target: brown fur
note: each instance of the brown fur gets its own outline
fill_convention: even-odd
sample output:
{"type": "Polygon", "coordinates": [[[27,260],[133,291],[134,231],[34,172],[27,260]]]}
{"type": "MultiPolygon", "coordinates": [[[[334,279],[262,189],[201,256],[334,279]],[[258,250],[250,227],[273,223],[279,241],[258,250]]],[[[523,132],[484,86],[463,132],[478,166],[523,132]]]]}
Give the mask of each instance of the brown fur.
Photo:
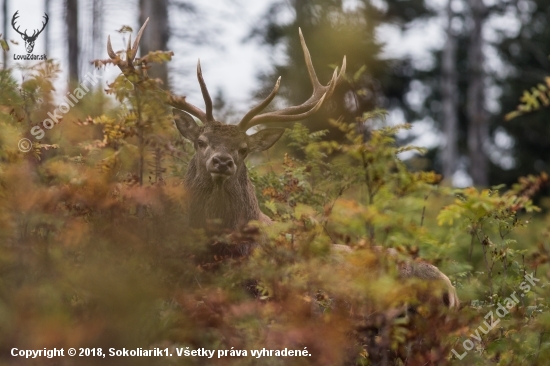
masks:
{"type": "MultiPolygon", "coordinates": [[[[404,279],[413,278],[417,278],[422,280],[433,281],[444,286],[446,290],[443,294],[443,301],[449,308],[458,309],[460,305],[460,302],[456,290],[447,276],[436,267],[429,263],[424,261],[404,261],[397,266],[400,278],[404,279]]],[[[375,253],[387,255],[391,257],[397,257],[398,253],[394,248],[384,248],[380,246],[376,246],[372,248],[375,253]]],[[[338,244],[333,244],[333,250],[337,253],[351,253],[354,251],[349,246],[338,244]]]]}
{"type": "Polygon", "coordinates": [[[252,220],[259,220],[261,215],[269,220],[269,218],[260,212],[259,204],[255,195],[254,188],[248,177],[247,170],[244,164],[237,169],[237,174],[220,183],[214,182],[204,167],[200,167],[196,154],[191,161],[185,179],[185,184],[190,196],[189,207],[189,222],[192,227],[199,228],[204,227],[209,223],[217,221],[221,228],[230,229],[236,229],[252,220]]]}
{"type": "Polygon", "coordinates": [[[178,112],[175,121],[178,129],[184,137],[193,142],[196,151],[190,162],[185,178],[185,185],[189,194],[189,226],[196,228],[210,228],[235,230],[253,220],[259,220],[266,223],[271,221],[267,216],[261,213],[254,188],[249,178],[246,166],[244,162],[250,151],[261,151],[270,147],[282,135],[283,129],[265,129],[252,135],[247,135],[236,126],[213,122],[206,126],[199,127],[189,115],[178,112]],[[230,168],[224,168],[224,174],[217,175],[218,169],[215,162],[215,158],[222,158],[229,163],[230,168]]]}
{"type": "MultiPolygon", "coordinates": [[[[181,113],[176,118],[176,124],[182,135],[194,143],[196,151],[190,162],[184,182],[189,193],[189,225],[195,228],[236,230],[254,219],[270,225],[272,220],[260,211],[254,188],[248,176],[247,168],[244,163],[248,153],[244,154],[238,152],[245,146],[252,151],[260,151],[268,148],[281,136],[281,131],[267,129],[249,136],[234,126],[215,122],[207,126],[198,127],[191,117],[181,113]],[[230,159],[235,168],[233,173],[219,179],[212,175],[213,169],[209,164],[213,157],[221,154],[230,159]]],[[[403,262],[398,267],[401,278],[418,278],[443,284],[446,289],[443,296],[443,302],[451,308],[458,308],[459,302],[456,291],[447,276],[434,266],[426,262],[403,262]]],[[[374,251],[396,257],[397,252],[391,248],[386,250],[375,246],[374,251]]],[[[352,252],[349,247],[342,245],[332,245],[335,252],[352,252]]]]}

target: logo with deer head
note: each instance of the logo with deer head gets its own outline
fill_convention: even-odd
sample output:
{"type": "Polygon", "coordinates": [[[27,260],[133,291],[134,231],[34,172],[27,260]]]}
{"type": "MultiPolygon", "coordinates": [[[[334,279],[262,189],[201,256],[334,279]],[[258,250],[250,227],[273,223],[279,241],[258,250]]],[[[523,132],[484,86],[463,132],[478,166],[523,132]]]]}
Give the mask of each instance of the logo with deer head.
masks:
{"type": "Polygon", "coordinates": [[[40,30],[36,29],[34,30],[32,35],[27,35],[27,29],[23,32],[19,31],[19,26],[16,27],[16,21],[19,17],[18,10],[13,15],[11,23],[13,28],[16,32],[20,34],[25,43],[25,47],[28,54],[32,53],[34,48],[35,42],[37,38],[45,28],[48,22],[48,16],[46,12],[43,17],[46,20],[42,22],[42,27],[40,30]]]}

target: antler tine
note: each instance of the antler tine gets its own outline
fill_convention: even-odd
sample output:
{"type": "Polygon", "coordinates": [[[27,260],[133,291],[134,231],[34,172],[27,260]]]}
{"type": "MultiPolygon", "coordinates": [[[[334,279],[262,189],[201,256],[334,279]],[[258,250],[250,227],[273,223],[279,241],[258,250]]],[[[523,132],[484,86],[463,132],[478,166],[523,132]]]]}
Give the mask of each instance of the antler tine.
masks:
{"type": "MultiPolygon", "coordinates": [[[[322,88],[328,88],[319,100],[313,95],[305,102],[299,106],[291,107],[278,111],[270,112],[259,115],[251,119],[251,121],[241,128],[245,129],[268,122],[290,122],[306,118],[312,115],[319,110],[324,100],[329,99],[338,83],[338,77],[342,75],[342,71],[339,75],[336,69],[328,86],[322,88]]],[[[345,65],[343,65],[343,69],[345,69],[345,65]]]]}
{"type": "Polygon", "coordinates": [[[17,26],[17,28],[15,23],[16,21],[19,17],[18,10],[17,10],[12,17],[12,23],[11,21],[12,26],[16,32],[20,34],[21,35],[23,35],[24,34],[19,31],[20,26],[17,26]]]}
{"type": "Polygon", "coordinates": [[[283,114],[284,111],[277,111],[260,115],[253,118],[243,129],[246,130],[254,126],[270,122],[292,122],[304,119],[309,117],[318,111],[322,105],[327,96],[325,92],[312,108],[305,112],[297,114],[283,114]]]}
{"type": "Polygon", "coordinates": [[[332,93],[336,84],[337,70],[335,70],[329,86],[330,86],[329,90],[323,94],[320,100],[316,99],[314,95],[300,106],[291,107],[278,111],[270,112],[255,116],[268,105],[274,97],[279,87],[280,77],[278,80],[276,86],[270,95],[261,103],[245,115],[239,124],[239,127],[244,130],[257,125],[268,122],[287,122],[294,121],[306,118],[315,113],[320,107],[325,98],[328,98],[332,93]],[[280,118],[283,116],[287,118],[280,118]]]}
{"type": "Polygon", "coordinates": [[[134,70],[134,57],[133,52],[131,46],[131,35],[130,33],[128,40],[126,50],[126,63],[128,68],[132,70],[134,70]]]}
{"type": "Polygon", "coordinates": [[[325,86],[320,86],[317,92],[314,91],[311,96],[307,101],[302,104],[298,106],[289,107],[282,111],[281,112],[286,115],[289,114],[301,113],[313,107],[318,99],[318,95],[324,91],[327,95],[327,99],[331,97],[334,90],[336,86],[340,84],[344,78],[345,73],[346,69],[346,57],[344,56],[341,69],[337,76],[338,69],[336,68],[332,78],[330,82],[325,86]]]}
{"type": "Polygon", "coordinates": [[[311,81],[314,88],[314,94],[317,89],[322,87],[317,77],[312,63],[311,56],[306,44],[300,27],[299,28],[299,34],[301,46],[304,54],[304,57],[309,76],[311,81]]]}
{"type": "Polygon", "coordinates": [[[299,36],[309,77],[313,87],[313,91],[310,98],[300,105],[286,108],[281,110],[259,114],[269,103],[275,95],[276,90],[265,100],[245,115],[238,126],[245,130],[254,126],[269,122],[290,122],[300,120],[308,117],[315,113],[321,106],[324,100],[328,99],[332,94],[337,86],[343,79],[346,68],[346,60],[345,56],[339,73],[337,68],[336,68],[330,81],[325,87],[318,80],[312,61],[311,56],[304,39],[301,29],[299,29],[299,36]]]}
{"type": "Polygon", "coordinates": [[[210,122],[214,121],[213,114],[213,106],[212,101],[210,96],[205,82],[202,75],[202,72],[200,64],[200,60],[199,58],[197,65],[197,76],[205,104],[206,110],[206,122],[210,122]]]}
{"type": "Polygon", "coordinates": [[[144,31],[149,21],[149,17],[148,17],[138,32],[137,36],[131,49],[131,54],[128,56],[131,56],[131,60],[132,59],[136,56],[140,41],[144,31]]]}
{"type": "Polygon", "coordinates": [[[176,96],[168,92],[168,98],[167,103],[173,107],[177,109],[182,110],[196,117],[205,124],[208,124],[212,121],[209,121],[206,113],[199,108],[187,102],[185,96],[176,96]]]}
{"type": "Polygon", "coordinates": [[[250,120],[269,105],[276,95],[279,89],[280,85],[281,77],[279,76],[275,85],[275,86],[269,95],[260,103],[256,106],[251,109],[241,120],[238,125],[241,129],[245,130],[248,129],[247,125],[250,120]]]}
{"type": "MultiPolygon", "coordinates": [[[[187,102],[185,96],[177,96],[167,91],[162,91],[166,93],[166,103],[173,107],[184,111],[196,117],[204,123],[207,124],[214,120],[212,114],[212,102],[205,85],[199,63],[197,69],[197,74],[206,106],[206,113],[199,108],[187,102]]],[[[138,32],[135,40],[132,46],[131,35],[130,35],[126,49],[126,54],[127,56],[125,61],[121,60],[114,51],[111,43],[110,36],[108,36],[107,45],[107,51],[109,56],[125,75],[127,75],[135,71],[134,65],[133,63],[138,50],[139,44],[145,29],[149,21],[148,17],[138,32]]],[[[139,81],[147,80],[147,75],[144,73],[139,74],[139,81]]]]}
{"type": "Polygon", "coordinates": [[[343,59],[341,69],[337,79],[336,82],[338,84],[344,79],[346,68],[346,56],[344,56],[343,59]]]}
{"type": "MultiPolygon", "coordinates": [[[[344,56],[341,68],[338,74],[338,68],[336,68],[331,79],[331,80],[327,86],[321,86],[322,90],[326,92],[327,96],[326,98],[330,98],[336,87],[336,86],[340,84],[344,78],[346,69],[346,56],[344,56]]],[[[315,103],[316,99],[315,92],[303,105],[295,107],[291,107],[285,110],[285,114],[292,113],[296,113],[305,110],[315,103]]]]}
{"type": "MultiPolygon", "coordinates": [[[[128,71],[123,68],[133,69],[133,61],[136,55],[143,32],[149,22],[149,18],[147,18],[142,26],[139,31],[133,45],[131,41],[132,38],[130,33],[127,45],[126,52],[127,58],[125,64],[119,64],[119,66],[123,72],[128,71]]],[[[107,47],[107,51],[110,58],[114,60],[117,58],[117,54],[114,52],[110,38],[110,35],[108,35],[107,47]]]]}
{"type": "Polygon", "coordinates": [[[39,32],[38,33],[38,34],[42,33],[42,32],[45,28],[48,23],[49,18],[46,12],[45,15],[42,17],[45,18],[45,22],[41,22],[43,23],[42,29],[38,31],[38,30],[35,30],[39,32]]]}
{"type": "Polygon", "coordinates": [[[107,47],[107,51],[110,58],[114,60],[115,59],[117,58],[117,54],[114,51],[112,47],[110,39],[110,35],[108,35],[107,47]]]}
{"type": "Polygon", "coordinates": [[[204,81],[202,77],[202,72],[200,66],[200,60],[197,65],[197,75],[206,107],[206,113],[199,108],[187,102],[185,96],[176,96],[168,92],[167,93],[167,103],[173,107],[177,109],[182,110],[196,117],[205,124],[211,124],[214,120],[212,112],[213,108],[212,101],[210,97],[204,81]]]}

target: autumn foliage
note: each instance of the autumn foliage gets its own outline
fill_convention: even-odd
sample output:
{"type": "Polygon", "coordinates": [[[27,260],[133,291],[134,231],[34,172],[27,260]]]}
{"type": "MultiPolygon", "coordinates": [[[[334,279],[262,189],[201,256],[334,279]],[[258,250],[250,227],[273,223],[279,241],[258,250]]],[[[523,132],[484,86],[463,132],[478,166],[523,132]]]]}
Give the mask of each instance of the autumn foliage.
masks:
{"type": "MultiPolygon", "coordinates": [[[[453,189],[441,184],[436,173],[413,171],[399,156],[415,148],[397,146],[394,135],[409,126],[386,126],[383,111],[374,111],[358,121],[331,121],[332,128],[342,130],[346,141],[325,141],[325,131],[311,132],[297,123],[269,157],[256,156],[249,167],[263,211],[276,222],[269,227],[253,222],[238,232],[221,233],[213,238],[185,226],[187,192],[181,182],[194,148],[179,136],[155,84],[136,90],[122,74],[104,90],[89,94],[55,126],[26,154],[19,151],[16,142],[23,137],[32,139],[28,132],[53,106],[56,92],[51,85],[58,66],[49,61],[26,71],[25,80],[16,81],[9,70],[0,71],[0,364],[51,364],[49,359],[28,360],[11,357],[10,349],[68,348],[169,349],[247,350],[248,356],[190,357],[78,358],[78,364],[241,365],[348,365],[541,364],[550,356],[548,299],[549,234],[544,224],[548,220],[531,199],[549,179],[545,175],[522,178],[515,187],[453,189]],[[398,279],[396,265],[422,258],[436,265],[453,280],[462,302],[461,310],[452,312],[444,307],[431,283],[398,279]],[[470,335],[503,300],[517,290],[527,272],[541,279],[493,330],[475,340],[470,335]],[[309,357],[251,357],[251,350],[308,349],[309,357]],[[376,246],[397,248],[398,258],[389,258],[371,249],[376,246]],[[351,254],[334,255],[330,248],[334,242],[354,248],[351,254]],[[475,347],[459,361],[453,352],[464,354],[464,340],[471,339],[475,347]],[[367,126],[371,131],[366,141],[357,126],[367,126]]],[[[66,357],[58,364],[73,364],[66,357]]],[[[151,61],[168,61],[166,55],[151,61]]]]}

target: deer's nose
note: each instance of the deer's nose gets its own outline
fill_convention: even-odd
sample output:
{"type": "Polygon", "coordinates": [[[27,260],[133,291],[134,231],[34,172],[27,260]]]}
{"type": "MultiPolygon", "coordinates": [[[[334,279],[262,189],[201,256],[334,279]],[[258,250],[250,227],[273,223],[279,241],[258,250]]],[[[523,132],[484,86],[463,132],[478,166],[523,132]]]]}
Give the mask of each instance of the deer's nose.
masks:
{"type": "Polygon", "coordinates": [[[212,162],[213,166],[218,172],[223,173],[227,172],[227,171],[233,167],[234,163],[232,157],[229,155],[217,155],[212,158],[212,162]]]}

